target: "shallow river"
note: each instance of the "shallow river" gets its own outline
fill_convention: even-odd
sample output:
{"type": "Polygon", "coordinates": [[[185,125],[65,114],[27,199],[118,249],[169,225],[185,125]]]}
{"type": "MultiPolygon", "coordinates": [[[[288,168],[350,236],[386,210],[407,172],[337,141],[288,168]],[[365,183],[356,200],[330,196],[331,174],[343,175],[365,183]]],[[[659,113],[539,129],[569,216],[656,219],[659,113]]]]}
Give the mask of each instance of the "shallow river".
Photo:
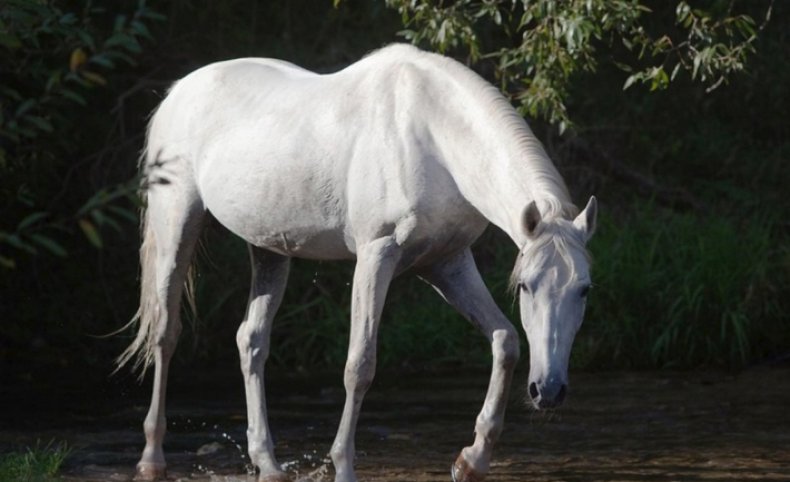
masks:
{"type": "MultiPolygon", "coordinates": [[[[523,404],[525,372],[518,372],[504,428],[487,481],[790,481],[790,368],[754,368],[735,375],[720,373],[572,373],[569,398],[561,409],[548,413],[536,413],[523,404]]],[[[450,481],[449,469],[460,448],[472,441],[474,420],[485,393],[487,373],[380,376],[366,398],[357,436],[359,480],[380,481],[450,481]]],[[[0,417],[0,451],[50,439],[67,441],[73,451],[63,468],[66,481],[130,480],[143,443],[141,423],[147,408],[146,388],[124,388],[124,383],[114,382],[100,389],[99,396],[83,388],[55,388],[32,401],[29,391],[2,389],[4,413],[0,417]]],[[[165,446],[171,480],[224,481],[255,481],[247,472],[244,395],[240,375],[231,370],[224,374],[201,377],[174,377],[168,412],[169,430],[165,446]]],[[[277,459],[300,481],[331,481],[333,472],[327,455],[344,401],[340,374],[320,378],[281,378],[268,384],[270,421],[276,441],[277,459]]]]}

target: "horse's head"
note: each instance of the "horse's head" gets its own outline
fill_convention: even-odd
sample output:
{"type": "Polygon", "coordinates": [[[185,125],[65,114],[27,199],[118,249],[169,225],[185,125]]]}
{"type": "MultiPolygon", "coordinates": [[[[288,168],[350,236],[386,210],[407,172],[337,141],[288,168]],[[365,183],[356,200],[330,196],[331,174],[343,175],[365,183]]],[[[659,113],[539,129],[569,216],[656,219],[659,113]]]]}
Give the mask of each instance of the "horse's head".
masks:
{"type": "Polygon", "coordinates": [[[520,255],[513,273],[512,283],[518,290],[521,318],[530,348],[530,368],[528,384],[528,394],[535,408],[541,409],[559,406],[565,398],[568,382],[567,369],[573,340],[583,320],[586,297],[591,285],[589,258],[585,246],[595,230],[597,207],[596,199],[592,197],[583,211],[572,221],[559,218],[543,220],[534,201],[525,209],[522,221],[528,241],[520,255]]]}

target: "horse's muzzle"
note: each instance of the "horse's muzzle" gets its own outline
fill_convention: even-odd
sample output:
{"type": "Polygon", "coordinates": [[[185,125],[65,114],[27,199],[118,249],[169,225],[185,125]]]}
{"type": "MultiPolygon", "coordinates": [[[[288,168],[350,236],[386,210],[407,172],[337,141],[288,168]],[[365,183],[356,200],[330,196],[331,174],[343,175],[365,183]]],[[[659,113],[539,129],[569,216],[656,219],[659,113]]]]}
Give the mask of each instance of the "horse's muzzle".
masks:
{"type": "Polygon", "coordinates": [[[543,383],[539,381],[529,383],[528,392],[534,407],[538,409],[547,409],[559,407],[565,399],[567,392],[567,384],[559,382],[543,383]]]}

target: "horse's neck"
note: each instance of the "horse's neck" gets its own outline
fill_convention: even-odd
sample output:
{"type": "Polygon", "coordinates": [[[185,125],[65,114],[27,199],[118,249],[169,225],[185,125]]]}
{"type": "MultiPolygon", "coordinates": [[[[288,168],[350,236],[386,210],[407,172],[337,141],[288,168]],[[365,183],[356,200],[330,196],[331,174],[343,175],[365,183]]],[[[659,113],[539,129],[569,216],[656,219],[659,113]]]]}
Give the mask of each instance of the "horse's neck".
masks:
{"type": "Polygon", "coordinates": [[[555,211],[562,208],[568,201],[563,182],[540,144],[523,121],[514,114],[501,116],[496,106],[486,105],[477,98],[469,98],[467,93],[468,104],[458,103],[458,108],[447,113],[448,117],[442,120],[440,129],[445,131],[441,137],[447,145],[440,149],[446,153],[444,161],[464,197],[487,219],[507,233],[518,246],[524,246],[526,239],[522,223],[522,213],[529,202],[535,200],[543,213],[550,207],[555,211]]]}

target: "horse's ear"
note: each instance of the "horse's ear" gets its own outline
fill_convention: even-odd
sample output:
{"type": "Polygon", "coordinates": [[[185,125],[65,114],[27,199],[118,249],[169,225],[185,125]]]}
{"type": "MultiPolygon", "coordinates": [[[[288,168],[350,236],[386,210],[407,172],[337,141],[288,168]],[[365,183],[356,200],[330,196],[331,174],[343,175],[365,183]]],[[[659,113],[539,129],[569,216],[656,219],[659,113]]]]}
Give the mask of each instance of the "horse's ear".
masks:
{"type": "Polygon", "coordinates": [[[585,208],[573,221],[574,226],[582,232],[584,237],[585,242],[589,241],[595,231],[597,222],[597,200],[595,196],[591,196],[585,208]]]}
{"type": "Polygon", "coordinates": [[[536,236],[538,228],[542,218],[535,201],[533,199],[524,210],[522,216],[522,222],[524,230],[528,238],[533,238],[536,236]]]}

